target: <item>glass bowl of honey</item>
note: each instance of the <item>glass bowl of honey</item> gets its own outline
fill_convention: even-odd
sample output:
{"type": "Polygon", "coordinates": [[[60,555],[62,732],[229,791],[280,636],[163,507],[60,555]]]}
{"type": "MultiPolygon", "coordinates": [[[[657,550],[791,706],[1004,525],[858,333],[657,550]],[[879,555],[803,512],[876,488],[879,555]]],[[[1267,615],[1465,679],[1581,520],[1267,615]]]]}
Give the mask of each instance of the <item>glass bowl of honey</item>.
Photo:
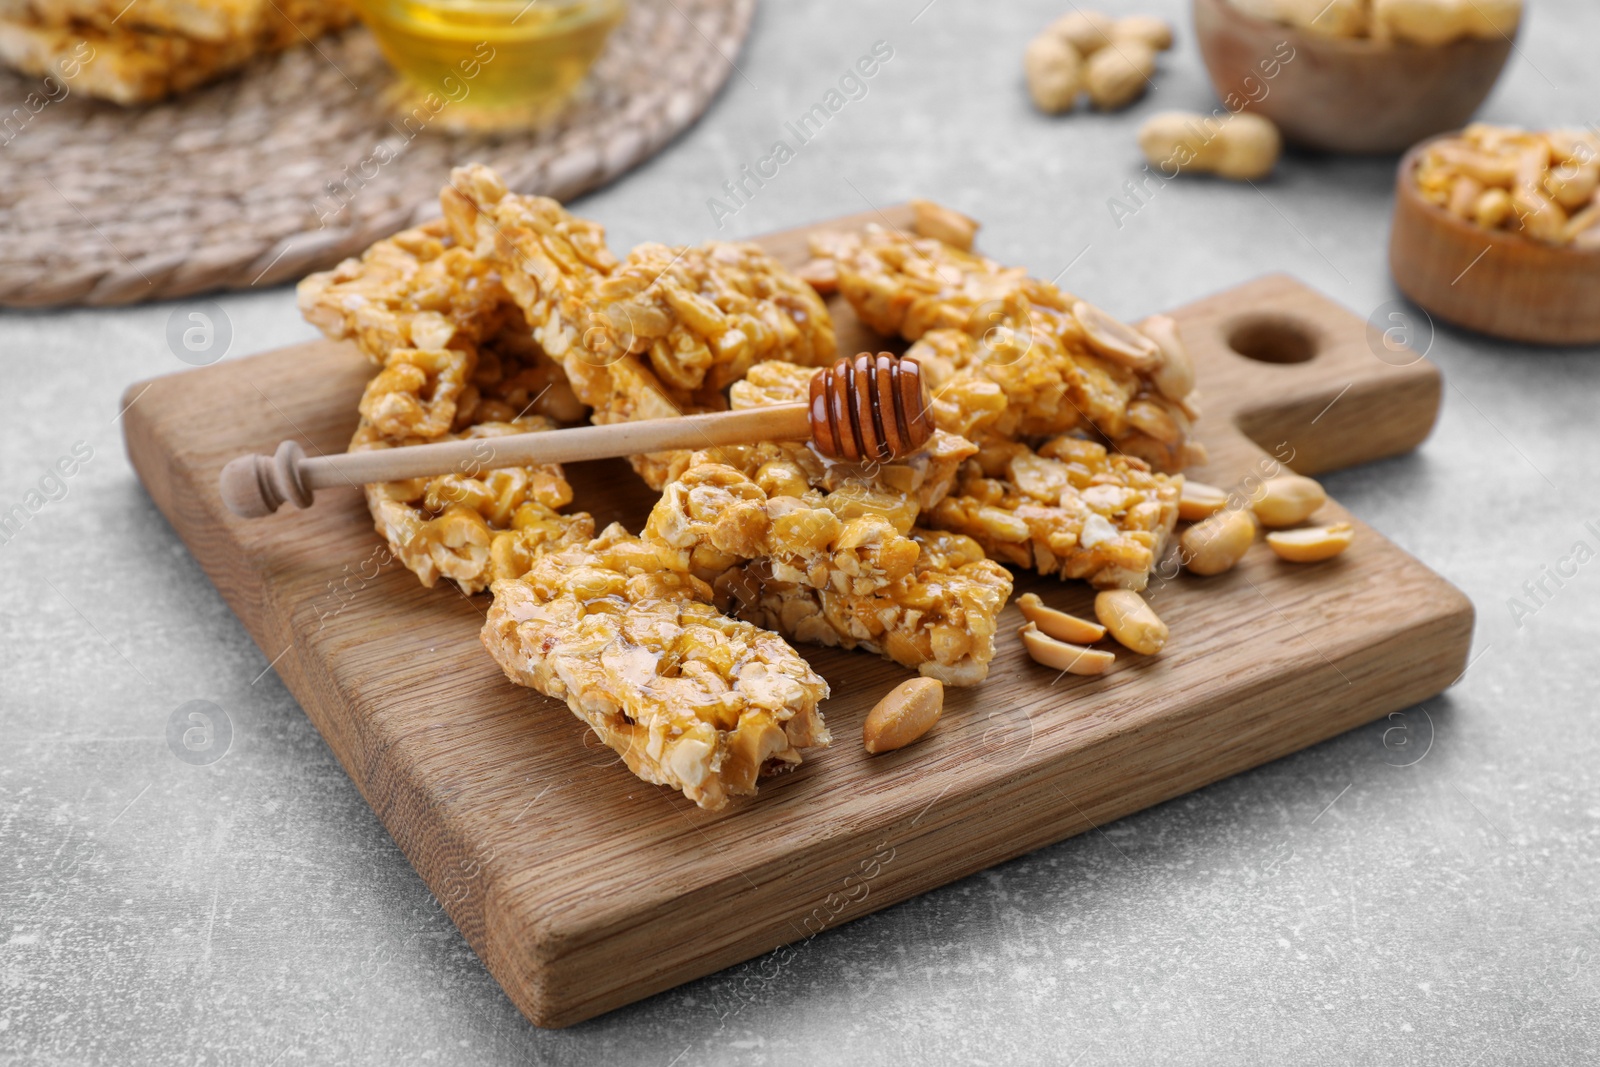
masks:
{"type": "Polygon", "coordinates": [[[356,0],[355,5],[386,58],[402,78],[393,95],[397,109],[447,131],[489,131],[537,127],[563,111],[626,12],[627,0],[356,0]]]}

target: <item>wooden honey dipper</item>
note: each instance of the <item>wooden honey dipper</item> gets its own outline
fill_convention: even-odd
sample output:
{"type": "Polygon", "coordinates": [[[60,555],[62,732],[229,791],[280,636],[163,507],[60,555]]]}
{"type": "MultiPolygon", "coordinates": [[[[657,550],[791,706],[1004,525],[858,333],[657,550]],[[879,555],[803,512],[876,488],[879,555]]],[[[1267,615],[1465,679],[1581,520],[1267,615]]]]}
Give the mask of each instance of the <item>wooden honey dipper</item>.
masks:
{"type": "Polygon", "coordinates": [[[810,401],[743,410],[308,457],[296,441],[283,441],[272,456],[246,455],[231,460],[220,473],[221,496],[232,513],[248,519],[272,514],[286,502],[308,508],[317,489],[431,477],[457,472],[566,462],[763,441],[809,440],[823,456],[848,462],[887,461],[912,453],[928,440],[933,428],[918,362],[886,353],[863,353],[817,372],[810,381],[810,401]]]}

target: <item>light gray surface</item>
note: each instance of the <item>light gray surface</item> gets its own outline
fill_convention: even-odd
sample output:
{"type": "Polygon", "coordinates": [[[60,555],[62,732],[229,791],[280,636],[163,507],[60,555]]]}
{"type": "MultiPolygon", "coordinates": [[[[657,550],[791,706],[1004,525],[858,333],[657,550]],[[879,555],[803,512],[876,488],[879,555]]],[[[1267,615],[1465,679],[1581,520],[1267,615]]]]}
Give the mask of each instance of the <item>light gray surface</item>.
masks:
{"type": "MultiPolygon", "coordinates": [[[[283,686],[134,480],[119,444],[118,397],[129,381],[181,369],[164,340],[168,317],[190,305],[0,317],[7,416],[0,424],[0,509],[15,503],[78,440],[95,456],[0,553],[0,1062],[79,1064],[1060,1062],[1591,1063],[1600,1055],[1596,897],[1600,790],[1594,710],[1600,563],[1590,563],[1518,627],[1506,602],[1581,539],[1600,545],[1595,406],[1600,369],[1596,351],[1530,352],[1441,329],[1431,349],[1450,382],[1438,431],[1418,454],[1326,479],[1339,500],[1468,592],[1480,610],[1473,665],[1453,691],[1415,710],[822,935],[779,967],[757,961],[562,1032],[538,1032],[519,1016],[446,920],[283,686]],[[233,725],[232,749],[209,767],[180,763],[165,740],[170,715],[191,699],[216,701],[233,725]]],[[[1051,278],[1081,254],[1061,283],[1127,317],[1173,306],[1272,269],[1295,273],[1364,316],[1394,296],[1384,257],[1392,162],[1292,158],[1262,187],[1176,182],[1118,231],[1105,204],[1138,166],[1132,131],[1155,109],[1214,106],[1190,34],[1164,59],[1156,93],[1126,114],[1045,120],[1025,106],[1018,72],[1020,48],[1060,3],[867,3],[767,2],[736,75],[702,123],[653,163],[577,207],[608,225],[615,247],[713,236],[706,200],[881,38],[896,50],[886,68],[721,233],[747,235],[922,194],[982,217],[986,250],[1051,278]]],[[[1539,126],[1593,121],[1600,11],[1590,0],[1536,0],[1521,45],[1483,118],[1539,126]]],[[[310,337],[287,290],[220,297],[240,356],[310,337]]],[[[1146,0],[1135,7],[1182,17],[1179,0],[1146,0]]]]}

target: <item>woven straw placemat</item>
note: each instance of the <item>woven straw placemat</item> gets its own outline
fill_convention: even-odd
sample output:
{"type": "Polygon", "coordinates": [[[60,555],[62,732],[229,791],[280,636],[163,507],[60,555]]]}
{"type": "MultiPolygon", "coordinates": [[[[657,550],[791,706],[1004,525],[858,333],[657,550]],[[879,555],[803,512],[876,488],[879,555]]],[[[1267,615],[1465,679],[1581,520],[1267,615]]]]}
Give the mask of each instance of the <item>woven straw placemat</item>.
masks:
{"type": "MultiPolygon", "coordinates": [[[[359,252],[376,240],[438,213],[437,194],[453,165],[473,159],[496,167],[512,189],[566,199],[606,183],[655,153],[700,115],[729,75],[749,28],[755,0],[634,0],[574,105],[555,123],[538,132],[493,136],[450,135],[426,128],[410,137],[383,101],[393,77],[367,31],[358,28],[259,62],[237,77],[164,104],[131,111],[71,94],[4,128],[0,149],[0,305],[119,304],[290,282],[359,252]]],[[[0,71],[0,101],[21,101],[41,88],[38,81],[0,71]]]]}

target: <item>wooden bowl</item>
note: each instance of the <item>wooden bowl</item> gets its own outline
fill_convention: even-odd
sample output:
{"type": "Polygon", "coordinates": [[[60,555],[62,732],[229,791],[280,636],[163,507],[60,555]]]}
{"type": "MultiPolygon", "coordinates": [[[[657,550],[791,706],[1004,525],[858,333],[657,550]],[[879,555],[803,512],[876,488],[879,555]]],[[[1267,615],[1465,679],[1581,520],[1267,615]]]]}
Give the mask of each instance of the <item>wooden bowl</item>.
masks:
{"type": "Polygon", "coordinates": [[[1463,39],[1440,47],[1323,36],[1246,14],[1225,0],[1193,0],[1197,39],[1215,90],[1231,109],[1249,109],[1274,121],[1289,142],[1312,149],[1349,154],[1399,153],[1423,138],[1463,126],[1492,89],[1512,49],[1512,40],[1463,39]]]}
{"type": "Polygon", "coordinates": [[[1484,230],[1424,199],[1412,176],[1429,141],[1415,147],[1403,157],[1398,170],[1390,246],[1390,268],[1396,284],[1407,297],[1437,318],[1493,336],[1521,342],[1552,345],[1600,343],[1600,251],[1548,245],[1513,233],[1484,230]]]}

